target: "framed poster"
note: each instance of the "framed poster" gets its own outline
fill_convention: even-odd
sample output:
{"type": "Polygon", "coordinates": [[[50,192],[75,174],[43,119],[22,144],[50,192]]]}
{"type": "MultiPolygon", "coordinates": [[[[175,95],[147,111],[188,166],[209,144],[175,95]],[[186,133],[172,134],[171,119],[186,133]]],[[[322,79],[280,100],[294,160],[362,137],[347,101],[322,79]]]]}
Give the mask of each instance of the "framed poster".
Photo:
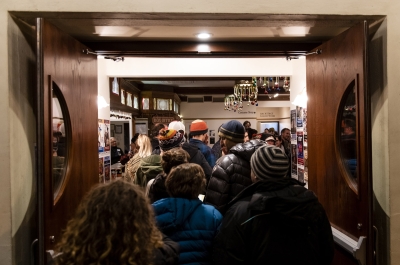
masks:
{"type": "Polygon", "coordinates": [[[122,125],[115,125],[115,133],[118,134],[122,134],[122,125]]]}
{"type": "Polygon", "coordinates": [[[121,104],[125,105],[126,104],[125,100],[126,101],[125,97],[125,93],[123,92],[125,92],[122,88],[121,91],[121,104]]]}
{"type": "Polygon", "coordinates": [[[127,93],[127,99],[126,97],[127,103],[126,102],[127,106],[132,107],[133,106],[132,101],[132,94],[128,92],[127,93]]]}

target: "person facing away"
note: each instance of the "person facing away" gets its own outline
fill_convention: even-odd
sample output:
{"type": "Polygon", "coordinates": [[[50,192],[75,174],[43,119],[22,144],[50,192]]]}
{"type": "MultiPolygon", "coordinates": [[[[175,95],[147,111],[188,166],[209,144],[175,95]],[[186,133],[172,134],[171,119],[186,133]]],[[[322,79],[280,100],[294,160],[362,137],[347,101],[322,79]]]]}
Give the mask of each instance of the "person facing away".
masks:
{"type": "Polygon", "coordinates": [[[212,243],[222,219],[222,215],[213,206],[204,204],[198,198],[200,191],[204,188],[205,182],[205,177],[202,169],[199,165],[191,163],[184,163],[173,168],[168,175],[165,184],[168,192],[171,197],[159,200],[153,203],[156,216],[156,221],[158,226],[163,233],[179,244],[180,248],[179,264],[211,264],[211,257],[212,243]]]}
{"type": "Polygon", "coordinates": [[[157,229],[151,205],[138,186],[119,180],[104,184],[100,184],[92,189],[86,196],[78,207],[74,217],[69,222],[56,249],[61,253],[56,260],[56,264],[62,265],[67,264],[139,264],[143,265],[154,264],[166,264],[170,265],[177,264],[179,252],[179,245],[166,237],[157,229]]]}
{"type": "MultiPolygon", "coordinates": [[[[151,183],[148,183],[148,195],[150,199],[151,203],[153,203],[158,200],[169,197],[168,193],[165,186],[165,181],[167,176],[170,172],[173,167],[184,163],[188,163],[190,158],[189,154],[184,150],[182,148],[179,143],[176,143],[176,146],[173,146],[169,149],[167,149],[161,153],[161,164],[163,172],[159,173],[151,183]]],[[[160,136],[160,146],[162,149],[165,148],[163,144],[168,142],[163,140],[160,136]]]]}
{"type": "Polygon", "coordinates": [[[152,150],[154,154],[159,154],[159,150],[158,152],[159,146],[159,139],[160,131],[163,130],[167,129],[167,127],[166,125],[161,123],[156,123],[152,128],[151,133],[152,137],[151,140],[152,150]]]}
{"type": "MultiPolygon", "coordinates": [[[[203,169],[207,180],[208,181],[211,175],[212,169],[212,168],[209,164],[200,150],[196,145],[189,143],[184,140],[184,142],[182,146],[182,149],[189,153],[190,158],[188,162],[193,163],[200,165],[203,169]]],[[[168,125],[168,129],[173,129],[178,131],[183,135],[185,135],[185,127],[183,123],[179,121],[173,121],[168,125]]]]}
{"type": "Polygon", "coordinates": [[[206,123],[202,120],[197,119],[192,122],[190,128],[190,134],[192,138],[188,141],[192,144],[196,145],[200,150],[209,164],[211,168],[213,168],[215,164],[216,160],[215,154],[214,153],[209,146],[205,144],[208,138],[207,134],[208,130],[208,127],[206,123]]]}
{"type": "Polygon", "coordinates": [[[286,155],[280,148],[271,145],[259,148],[253,155],[251,159],[252,180],[254,184],[250,185],[229,203],[230,207],[225,215],[213,245],[213,264],[224,265],[262,265],[266,264],[277,265],[326,265],[332,263],[334,252],[334,243],[330,224],[324,209],[313,192],[305,188],[303,184],[292,178],[285,178],[290,165],[286,155]]]}
{"type": "Polygon", "coordinates": [[[116,138],[112,137],[110,138],[111,146],[111,164],[114,164],[120,161],[122,155],[124,155],[124,154],[123,150],[119,147],[117,146],[117,142],[116,138]]]}
{"type": "Polygon", "coordinates": [[[136,178],[136,173],[138,169],[143,158],[145,158],[151,155],[152,153],[152,148],[151,144],[150,139],[147,135],[143,134],[139,134],[135,143],[136,143],[137,153],[126,163],[125,168],[125,175],[124,179],[129,182],[133,182],[136,178]]]}
{"type": "Polygon", "coordinates": [[[221,141],[221,147],[222,151],[225,155],[218,159],[215,166],[206,191],[204,202],[214,206],[223,214],[224,214],[227,209],[227,205],[238,193],[251,184],[250,171],[250,160],[251,156],[257,148],[265,145],[265,142],[260,140],[250,140],[249,142],[243,143],[244,140],[245,130],[242,124],[236,120],[231,120],[231,121],[224,123],[221,127],[219,134],[221,141]]]}
{"type": "MultiPolygon", "coordinates": [[[[147,193],[150,184],[149,181],[155,178],[164,171],[161,165],[161,156],[158,154],[152,154],[152,155],[143,159],[140,165],[136,174],[136,179],[135,183],[143,187],[147,187],[147,193]]],[[[161,151],[161,155],[164,151],[167,151],[173,148],[181,148],[184,141],[183,135],[177,131],[172,129],[161,129],[159,137],[159,146],[161,151]]]]}

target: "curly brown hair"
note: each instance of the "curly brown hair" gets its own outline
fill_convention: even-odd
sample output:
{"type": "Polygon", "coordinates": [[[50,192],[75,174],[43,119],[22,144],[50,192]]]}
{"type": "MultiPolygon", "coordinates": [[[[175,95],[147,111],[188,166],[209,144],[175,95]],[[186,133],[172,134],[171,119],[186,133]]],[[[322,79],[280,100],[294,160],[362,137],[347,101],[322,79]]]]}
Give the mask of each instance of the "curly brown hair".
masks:
{"type": "Polygon", "coordinates": [[[197,198],[201,191],[204,189],[206,180],[205,179],[205,175],[202,167],[197,164],[191,163],[186,163],[177,166],[173,168],[168,175],[165,184],[167,191],[171,197],[176,197],[180,198],[193,199],[197,198]]]}
{"type": "Polygon", "coordinates": [[[190,156],[186,151],[181,148],[174,148],[172,149],[162,153],[161,159],[162,157],[161,164],[165,174],[169,174],[172,168],[181,164],[186,163],[190,160],[190,156]]]}
{"type": "Polygon", "coordinates": [[[57,247],[62,254],[57,260],[57,264],[123,264],[138,265],[153,264],[154,249],[163,246],[162,237],[161,232],[157,229],[151,204],[145,196],[141,188],[132,184],[119,180],[105,185],[101,184],[92,189],[86,196],[79,206],[75,215],[69,222],[60,242],[57,247]]]}

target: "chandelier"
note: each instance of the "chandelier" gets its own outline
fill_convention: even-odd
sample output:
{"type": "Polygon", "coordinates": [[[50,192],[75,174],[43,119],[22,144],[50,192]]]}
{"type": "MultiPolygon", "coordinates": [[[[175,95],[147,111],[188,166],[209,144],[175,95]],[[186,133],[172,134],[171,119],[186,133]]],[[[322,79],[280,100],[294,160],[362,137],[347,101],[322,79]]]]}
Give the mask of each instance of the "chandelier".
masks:
{"type": "Polygon", "coordinates": [[[224,102],[224,110],[232,111],[242,110],[245,103],[243,103],[247,101],[247,106],[253,105],[258,106],[257,98],[260,91],[266,94],[270,94],[268,99],[276,98],[281,93],[290,91],[290,77],[280,77],[252,77],[251,81],[247,80],[243,80],[238,84],[233,87],[234,89],[233,94],[226,96],[224,102]]]}

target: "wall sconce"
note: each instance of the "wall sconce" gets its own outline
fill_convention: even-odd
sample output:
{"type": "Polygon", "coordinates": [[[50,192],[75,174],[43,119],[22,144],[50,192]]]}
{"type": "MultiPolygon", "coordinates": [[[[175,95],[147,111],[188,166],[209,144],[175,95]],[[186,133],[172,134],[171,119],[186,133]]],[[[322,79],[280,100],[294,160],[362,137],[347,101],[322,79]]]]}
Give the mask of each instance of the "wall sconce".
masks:
{"type": "Polygon", "coordinates": [[[109,106],[109,105],[106,101],[103,96],[98,96],[97,102],[98,106],[98,109],[101,109],[109,106]]]}
{"type": "Polygon", "coordinates": [[[306,108],[307,106],[308,97],[307,96],[306,88],[303,88],[303,89],[300,94],[297,95],[295,99],[292,103],[293,105],[303,107],[301,108],[306,108]]]}

